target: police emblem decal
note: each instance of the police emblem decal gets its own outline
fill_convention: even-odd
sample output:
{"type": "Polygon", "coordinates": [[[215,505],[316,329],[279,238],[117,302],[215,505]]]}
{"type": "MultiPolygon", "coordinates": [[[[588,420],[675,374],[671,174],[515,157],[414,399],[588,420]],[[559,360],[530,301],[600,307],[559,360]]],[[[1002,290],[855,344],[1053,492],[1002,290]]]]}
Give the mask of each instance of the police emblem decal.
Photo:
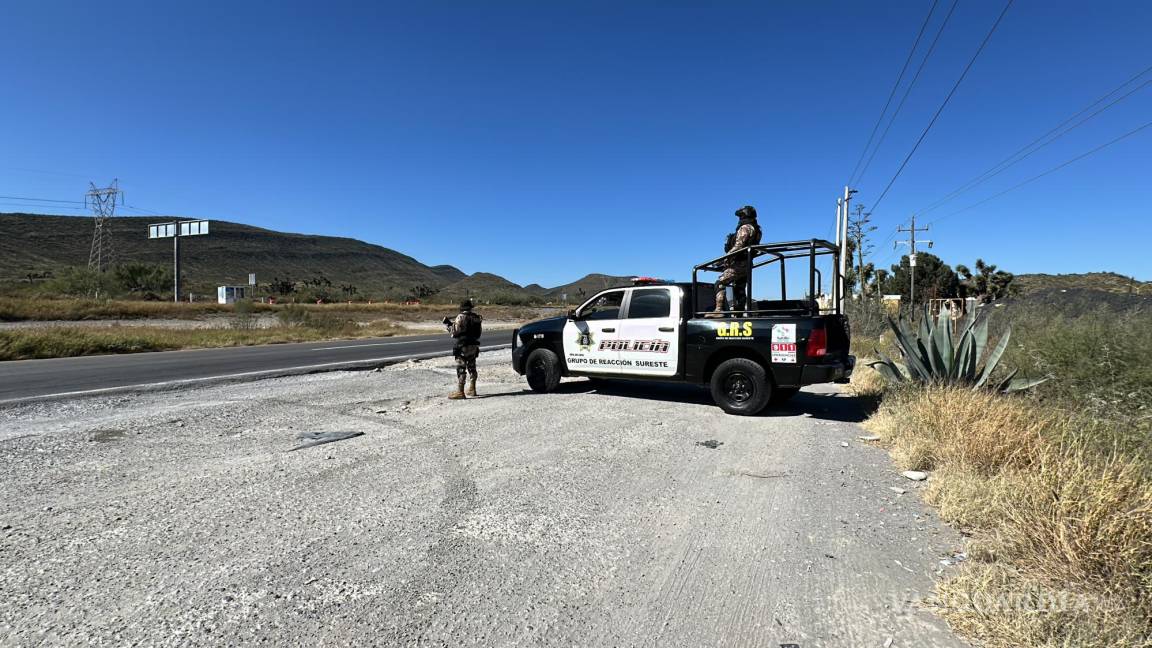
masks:
{"type": "Polygon", "coordinates": [[[576,340],[576,344],[583,351],[589,351],[594,343],[593,337],[591,331],[583,330],[585,331],[579,331],[576,340]]]}

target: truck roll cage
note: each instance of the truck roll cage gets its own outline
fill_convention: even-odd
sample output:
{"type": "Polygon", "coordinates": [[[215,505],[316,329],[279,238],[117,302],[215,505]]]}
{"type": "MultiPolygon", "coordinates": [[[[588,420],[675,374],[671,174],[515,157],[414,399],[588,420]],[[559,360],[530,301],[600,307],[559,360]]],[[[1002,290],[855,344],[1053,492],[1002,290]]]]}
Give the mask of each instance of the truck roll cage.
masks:
{"type": "MultiPolygon", "coordinates": [[[[720,273],[727,269],[727,261],[734,258],[748,266],[746,294],[747,304],[745,309],[719,311],[727,317],[737,316],[748,317],[779,315],[793,315],[816,316],[824,313],[841,314],[841,299],[843,288],[843,277],[837,276],[840,265],[840,249],[835,243],[821,239],[753,245],[722,256],[694,267],[692,275],[692,304],[699,309],[697,292],[703,284],[698,283],[698,273],[702,271],[720,273]],[[752,302],[754,270],[779,262],[781,300],[752,302]],[[789,300],[787,296],[787,281],[785,261],[805,257],[809,260],[809,284],[806,298],[789,300]],[[816,298],[823,283],[822,274],[816,266],[818,256],[833,256],[832,302],[828,308],[822,308],[816,298]]],[[[713,311],[698,311],[693,314],[698,317],[713,311]]]]}

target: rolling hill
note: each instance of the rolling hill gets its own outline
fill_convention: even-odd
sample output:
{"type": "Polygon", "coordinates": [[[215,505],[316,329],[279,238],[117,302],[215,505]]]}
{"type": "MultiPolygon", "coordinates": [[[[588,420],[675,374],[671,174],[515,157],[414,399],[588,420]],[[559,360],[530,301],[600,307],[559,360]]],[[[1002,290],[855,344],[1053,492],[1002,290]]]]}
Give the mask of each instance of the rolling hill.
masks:
{"type": "Polygon", "coordinates": [[[1078,274],[1018,274],[1013,284],[1023,295],[1054,290],[1092,290],[1121,294],[1152,295],[1152,282],[1144,282],[1112,272],[1093,272],[1078,274]]]}
{"type": "MultiPolygon", "coordinates": [[[[183,275],[190,290],[211,293],[216,285],[245,284],[253,271],[261,284],[275,279],[301,281],[323,276],[334,284],[353,284],[362,296],[395,298],[421,286],[438,292],[434,299],[454,300],[469,294],[475,298],[514,301],[557,300],[566,293],[570,301],[577,299],[581,288],[587,295],[611,285],[626,284],[628,277],[590,274],[574,282],[549,289],[534,283],[526,288],[497,275],[481,272],[469,275],[450,265],[428,266],[398,251],[349,238],[286,233],[226,221],[212,220],[210,235],[184,238],[181,242],[183,275]]],[[[87,217],[0,213],[0,285],[23,281],[30,275],[46,277],[66,267],[86,267],[88,260],[94,220],[87,217]]],[[[153,217],[117,217],[111,220],[113,245],[118,261],[171,265],[172,245],[168,239],[147,240],[147,225],[172,218],[157,216],[153,217]]]]}

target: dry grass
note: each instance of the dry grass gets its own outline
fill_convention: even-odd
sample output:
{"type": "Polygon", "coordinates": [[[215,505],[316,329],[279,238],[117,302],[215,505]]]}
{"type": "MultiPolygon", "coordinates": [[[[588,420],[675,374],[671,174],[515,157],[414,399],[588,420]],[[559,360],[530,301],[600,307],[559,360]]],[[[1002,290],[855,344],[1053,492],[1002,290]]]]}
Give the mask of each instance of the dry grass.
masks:
{"type": "MultiPolygon", "coordinates": [[[[25,297],[0,297],[0,321],[44,321],[57,320],[72,321],[92,319],[194,319],[209,315],[226,315],[235,313],[235,306],[207,302],[185,303],[114,300],[53,299],[25,297]]],[[[365,303],[355,302],[320,304],[272,304],[250,303],[250,310],[255,313],[277,313],[287,308],[300,308],[317,313],[326,313],[358,319],[386,318],[398,321],[418,321],[437,320],[458,311],[458,303],[405,305],[394,303],[365,303]]],[[[523,321],[562,312],[558,309],[520,306],[478,305],[477,310],[488,319],[517,320],[523,321]]]]}
{"type": "Polygon", "coordinates": [[[856,369],[854,370],[847,388],[849,392],[856,396],[868,399],[877,399],[884,394],[888,387],[886,382],[879,373],[868,367],[867,363],[874,360],[866,358],[858,358],[856,369]]]}
{"type": "Polygon", "coordinates": [[[942,468],[959,468],[990,476],[1003,468],[1027,466],[1033,462],[1043,434],[1063,425],[1062,418],[1052,410],[1037,407],[1022,399],[999,396],[989,392],[960,388],[938,388],[893,392],[873,418],[864,426],[892,444],[894,457],[906,469],[931,470],[942,468]]]}
{"type": "Polygon", "coordinates": [[[1125,598],[1090,593],[1074,588],[1063,587],[1038,581],[1004,563],[992,562],[970,562],[947,580],[939,584],[932,608],[950,623],[953,629],[992,648],[1017,648],[1025,646],[1051,648],[1128,648],[1149,645],[1147,618],[1134,611],[1125,598]]]}
{"type": "Polygon", "coordinates": [[[364,327],[345,321],[334,323],[328,321],[314,326],[283,326],[261,329],[178,329],[142,326],[114,326],[106,328],[82,328],[56,327],[0,331],[0,360],[14,360],[184,349],[238,346],[370,337],[384,337],[406,333],[404,328],[385,322],[378,322],[364,327]]]}
{"type": "Polygon", "coordinates": [[[1125,452],[1123,443],[1107,444],[1109,434],[1120,440],[1124,432],[1024,398],[1014,398],[963,389],[930,389],[887,392],[884,403],[865,426],[888,443],[897,462],[904,467],[934,471],[925,498],[939,508],[942,519],[966,529],[973,537],[969,550],[972,560],[939,586],[940,611],[959,631],[995,646],[1119,646],[1150,645],[1152,634],[1152,470],[1140,456],[1125,452]]]}

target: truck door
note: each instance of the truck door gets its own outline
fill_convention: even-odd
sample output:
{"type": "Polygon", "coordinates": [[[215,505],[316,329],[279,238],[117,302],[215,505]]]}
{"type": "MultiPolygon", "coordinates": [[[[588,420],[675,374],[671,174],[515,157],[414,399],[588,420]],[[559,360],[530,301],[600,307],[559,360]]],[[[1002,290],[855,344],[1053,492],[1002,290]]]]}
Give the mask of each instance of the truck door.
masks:
{"type": "Polygon", "coordinates": [[[620,335],[617,345],[620,350],[621,373],[630,375],[668,377],[674,376],[678,370],[679,347],[682,334],[680,312],[681,296],[679,287],[632,288],[628,301],[625,317],[621,320],[620,335]]]}
{"type": "Polygon", "coordinates": [[[595,296],[577,310],[574,317],[565,324],[563,344],[568,371],[583,373],[620,374],[620,353],[617,348],[625,289],[607,291],[595,296]]]}

